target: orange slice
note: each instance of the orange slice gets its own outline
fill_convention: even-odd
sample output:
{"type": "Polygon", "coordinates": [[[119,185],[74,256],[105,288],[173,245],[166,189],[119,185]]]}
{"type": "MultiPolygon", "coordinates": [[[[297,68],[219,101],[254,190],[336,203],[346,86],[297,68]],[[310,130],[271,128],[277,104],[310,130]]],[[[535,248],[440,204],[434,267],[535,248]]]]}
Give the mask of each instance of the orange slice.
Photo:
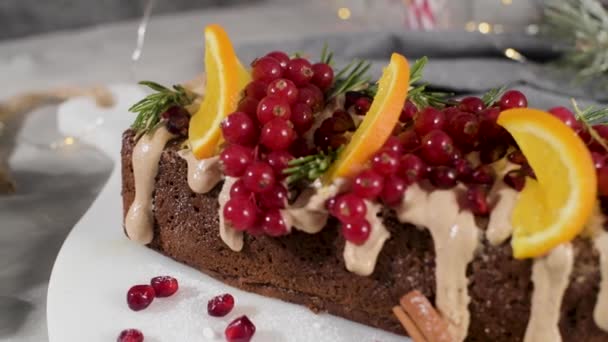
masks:
{"type": "Polygon", "coordinates": [[[210,157],[216,154],[218,145],[221,139],[220,123],[227,115],[236,110],[241,92],[251,79],[250,74],[242,65],[236,55],[228,35],[221,26],[213,24],[205,27],[205,53],[206,89],[204,98],[197,112],[191,119],[189,127],[189,143],[196,158],[201,159],[210,157]]]}
{"type": "Polygon", "coordinates": [[[398,120],[409,89],[409,65],[406,58],[399,54],[393,53],[389,64],[384,70],[379,82],[378,90],[369,110],[348,144],[340,153],[338,157],[326,174],[325,178],[326,182],[330,182],[337,178],[354,176],[363,169],[366,163],[376,151],[380,149],[391,134],[398,120]]]}
{"type": "Polygon", "coordinates": [[[506,129],[514,138],[536,174],[537,181],[531,178],[526,179],[526,185],[519,195],[512,214],[513,236],[511,241],[515,258],[537,257],[545,254],[558,245],[571,240],[582,231],[593,212],[597,191],[597,179],[590,153],[581,139],[568,127],[549,113],[532,109],[512,109],[501,113],[497,122],[506,129]]]}

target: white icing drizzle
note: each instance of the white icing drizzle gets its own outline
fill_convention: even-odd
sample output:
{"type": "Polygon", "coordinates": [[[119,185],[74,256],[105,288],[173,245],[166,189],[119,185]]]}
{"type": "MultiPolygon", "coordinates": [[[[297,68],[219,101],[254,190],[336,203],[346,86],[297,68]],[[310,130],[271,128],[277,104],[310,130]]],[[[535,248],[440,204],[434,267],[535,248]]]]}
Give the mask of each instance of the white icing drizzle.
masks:
{"type": "Polygon", "coordinates": [[[458,189],[427,191],[415,184],[408,188],[401,205],[397,210],[398,218],[403,222],[408,222],[421,227],[426,227],[430,232],[434,242],[436,258],[436,306],[448,323],[448,329],[453,338],[457,341],[462,341],[466,338],[470,319],[468,307],[470,300],[468,293],[468,279],[466,275],[467,266],[472,260],[479,243],[479,230],[476,226],[474,216],[469,211],[460,211],[457,196],[458,189]]]}
{"type": "Polygon", "coordinates": [[[530,316],[525,335],[524,342],[538,342],[553,341],[557,342],[562,340],[558,326],[561,310],[561,303],[569,282],[574,260],[573,248],[569,242],[558,246],[549,252],[547,256],[535,259],[533,263],[532,272],[532,279],[534,286],[532,297],[530,316]]]}
{"type": "MultiPolygon", "coordinates": [[[[489,202],[493,205],[489,218],[486,234],[488,241],[493,245],[499,245],[506,241],[512,234],[511,215],[517,200],[518,192],[502,181],[505,174],[514,169],[518,168],[516,164],[508,163],[497,173],[497,180],[492,187],[488,195],[489,202]]],[[[496,163],[504,163],[504,161],[500,161],[496,163]]]]}
{"type": "Polygon", "coordinates": [[[219,230],[220,236],[222,240],[231,250],[239,252],[243,247],[244,242],[243,239],[243,232],[238,231],[231,227],[224,219],[223,211],[225,205],[228,201],[230,197],[230,190],[232,186],[237,180],[237,178],[231,177],[226,177],[218,198],[219,206],[219,230]]]}
{"type": "Polygon", "coordinates": [[[153,227],[154,223],[152,199],[160,158],[166,143],[174,137],[163,125],[150,134],[146,134],[141,137],[134,148],[132,154],[132,161],[134,181],[135,193],[134,199],[129,209],[125,219],[125,228],[127,235],[130,239],[143,244],[147,244],[151,242],[153,238],[153,227]]]}
{"type": "Polygon", "coordinates": [[[597,300],[593,314],[596,325],[603,330],[608,332],[608,233],[603,231],[594,238],[594,244],[600,255],[600,271],[601,277],[599,290],[597,300]]]}
{"type": "Polygon", "coordinates": [[[184,150],[177,152],[181,157],[186,160],[188,167],[188,177],[187,175],[188,184],[192,191],[196,193],[206,193],[213,189],[218,182],[222,180],[223,175],[220,167],[219,156],[215,156],[207,159],[198,160],[190,150],[184,150]]]}
{"type": "Polygon", "coordinates": [[[366,219],[370,224],[371,230],[369,238],[361,245],[357,245],[347,241],[343,252],[346,268],[353,273],[363,276],[367,276],[373,273],[376,264],[377,258],[385,242],[390,236],[390,234],[383,224],[382,219],[377,216],[382,206],[366,200],[365,202],[367,210],[366,219]]]}

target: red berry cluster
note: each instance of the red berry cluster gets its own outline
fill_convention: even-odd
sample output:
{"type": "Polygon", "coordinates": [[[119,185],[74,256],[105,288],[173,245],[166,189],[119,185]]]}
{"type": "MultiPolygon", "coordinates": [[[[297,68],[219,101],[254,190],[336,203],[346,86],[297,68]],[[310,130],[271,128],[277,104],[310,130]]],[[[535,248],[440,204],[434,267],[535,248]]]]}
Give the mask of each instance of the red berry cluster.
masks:
{"type": "Polygon", "coordinates": [[[232,186],[229,199],[224,208],[223,216],[235,229],[255,234],[264,233],[271,236],[281,236],[289,231],[279,211],[284,208],[287,202],[287,189],[281,183],[283,176],[282,172],[292,158],[309,154],[311,150],[302,136],[310,130],[314,122],[314,114],[323,108],[325,103],[324,92],[330,88],[333,82],[333,70],[329,65],[322,63],[311,64],[307,59],[298,57],[290,59],[284,52],[274,51],[252,62],[252,81],[246,86],[244,97],[239,104],[237,112],[230,114],[221,124],[222,133],[227,145],[221,153],[220,158],[226,175],[239,178],[232,186]]]}

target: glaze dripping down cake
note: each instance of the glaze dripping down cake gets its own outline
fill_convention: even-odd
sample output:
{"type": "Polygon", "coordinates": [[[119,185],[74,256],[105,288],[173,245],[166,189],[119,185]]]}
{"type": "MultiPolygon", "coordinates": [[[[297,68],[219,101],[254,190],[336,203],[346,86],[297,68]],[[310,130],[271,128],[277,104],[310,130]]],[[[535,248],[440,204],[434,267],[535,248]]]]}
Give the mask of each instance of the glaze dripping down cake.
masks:
{"type": "Polygon", "coordinates": [[[602,167],[593,168],[606,153],[599,142],[579,138],[584,128],[567,108],[555,107],[548,113],[527,108],[527,98],[519,91],[491,91],[482,98],[450,99],[417,86],[425,58],[410,65],[404,57],[394,53],[377,85],[364,83],[364,62],[334,73],[330,53],[324,50],[319,64],[275,51],[254,61],[249,71],[240,64],[224,32],[214,24],[206,29],[206,84],[205,97],[182,85],[169,89],[149,82],[157,97],[168,99],[162,106],[150,106],[151,96],[132,107],[139,114],[134,126],[123,134],[122,173],[125,232],[129,238],[237,288],[307,306],[315,312],[326,312],[379,329],[412,336],[415,341],[608,341],[608,238],[600,203],[605,194],[602,167]],[[427,304],[429,315],[415,310],[427,304]]]}

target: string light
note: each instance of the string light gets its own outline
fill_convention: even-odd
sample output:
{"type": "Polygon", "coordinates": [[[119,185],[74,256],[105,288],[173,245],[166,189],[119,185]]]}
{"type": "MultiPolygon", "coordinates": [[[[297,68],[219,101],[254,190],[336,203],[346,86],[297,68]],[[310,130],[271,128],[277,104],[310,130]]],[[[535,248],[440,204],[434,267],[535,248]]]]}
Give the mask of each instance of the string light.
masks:
{"type": "Polygon", "coordinates": [[[351,17],[351,13],[350,9],[345,7],[342,7],[338,9],[337,14],[339,18],[343,20],[347,20],[351,17]]]}
{"type": "Polygon", "coordinates": [[[480,24],[479,22],[478,28],[479,32],[483,34],[488,34],[491,30],[491,25],[486,22],[481,22],[480,24]]]}
{"type": "Polygon", "coordinates": [[[476,30],[477,26],[475,22],[471,21],[470,21],[466,23],[465,28],[466,30],[470,32],[474,32],[476,30]]]}
{"type": "Polygon", "coordinates": [[[523,62],[525,61],[525,57],[522,55],[516,50],[512,48],[506,48],[504,52],[505,56],[511,59],[516,61],[523,62]]]}
{"type": "Polygon", "coordinates": [[[502,4],[505,5],[510,5],[512,4],[512,0],[501,0],[502,4]]]}

